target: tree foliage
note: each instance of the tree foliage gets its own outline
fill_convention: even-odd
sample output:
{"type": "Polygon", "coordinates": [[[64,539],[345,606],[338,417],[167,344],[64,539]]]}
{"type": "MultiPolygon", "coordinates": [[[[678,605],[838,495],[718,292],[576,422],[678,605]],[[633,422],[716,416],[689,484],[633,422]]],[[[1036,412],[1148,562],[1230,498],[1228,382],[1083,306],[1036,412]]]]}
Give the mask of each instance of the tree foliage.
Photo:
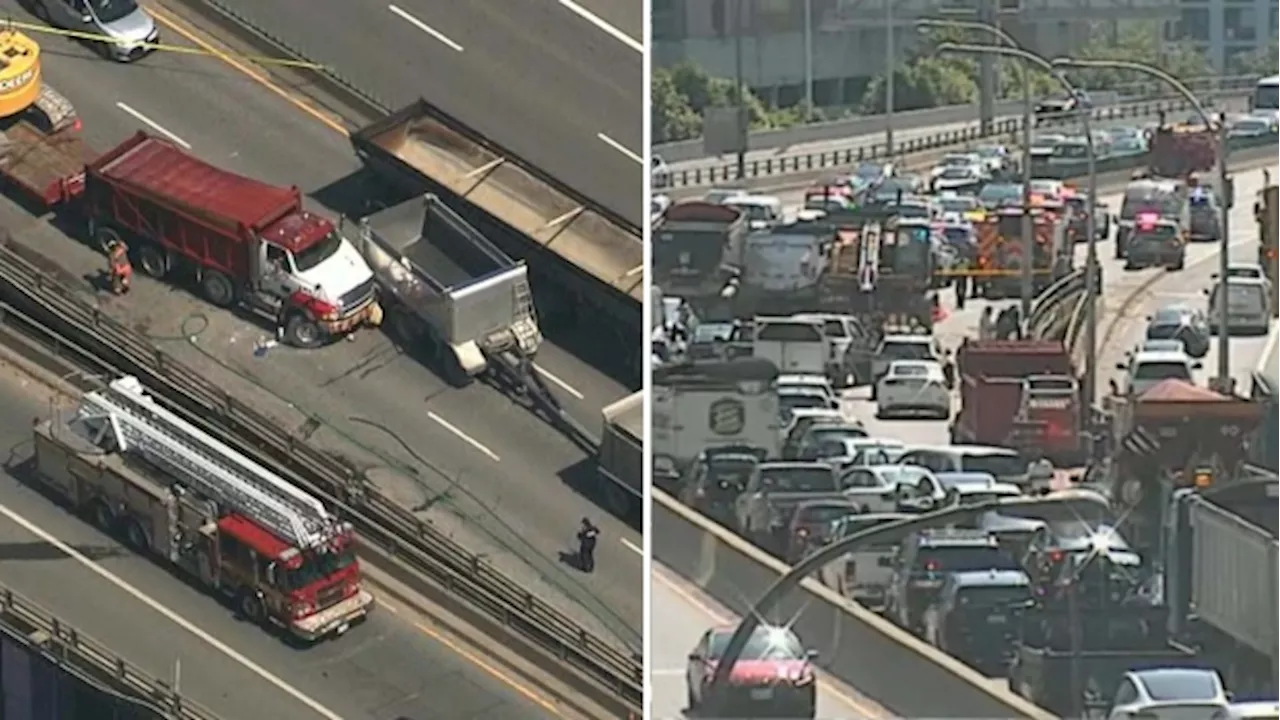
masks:
{"type": "Polygon", "coordinates": [[[1249,75],[1261,77],[1276,74],[1278,65],[1280,65],[1280,53],[1278,53],[1277,43],[1273,41],[1270,46],[1254,52],[1238,53],[1229,58],[1228,64],[1230,74],[1249,75]]]}
{"type": "MultiPolygon", "coordinates": [[[[655,143],[692,139],[701,136],[703,115],[708,108],[733,107],[736,103],[733,80],[711,77],[701,69],[689,63],[682,63],[670,68],[655,68],[652,73],[651,90],[652,131],[655,143]]],[[[742,101],[747,109],[752,129],[786,128],[800,123],[805,114],[803,108],[772,110],[744,85],[742,89],[742,101]]]]}

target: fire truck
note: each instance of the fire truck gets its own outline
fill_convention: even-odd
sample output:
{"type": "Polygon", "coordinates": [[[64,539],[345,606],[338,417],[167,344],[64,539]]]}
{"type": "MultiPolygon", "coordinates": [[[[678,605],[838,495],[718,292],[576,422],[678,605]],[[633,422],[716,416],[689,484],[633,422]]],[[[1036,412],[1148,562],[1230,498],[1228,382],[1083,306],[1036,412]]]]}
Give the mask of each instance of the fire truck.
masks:
{"type": "MultiPolygon", "coordinates": [[[[953,271],[952,274],[967,275],[977,284],[983,296],[994,299],[1019,294],[1025,258],[1022,237],[1023,209],[1018,207],[1005,207],[989,214],[974,224],[977,246],[976,261],[973,266],[953,271]]],[[[1038,292],[1071,271],[1074,263],[1074,243],[1069,233],[1071,211],[1061,200],[1034,197],[1031,210],[1033,241],[1031,264],[1034,290],[1038,292]]]]}
{"type": "Polygon", "coordinates": [[[172,565],[213,594],[225,597],[242,617],[266,627],[279,628],[293,638],[307,643],[342,634],[372,611],[375,599],[363,586],[352,526],[331,513],[320,501],[160,406],[133,376],[118,378],[102,389],[84,394],[77,409],[68,418],[60,413],[34,425],[36,475],[46,487],[104,531],[120,537],[134,550],[172,565]]]}

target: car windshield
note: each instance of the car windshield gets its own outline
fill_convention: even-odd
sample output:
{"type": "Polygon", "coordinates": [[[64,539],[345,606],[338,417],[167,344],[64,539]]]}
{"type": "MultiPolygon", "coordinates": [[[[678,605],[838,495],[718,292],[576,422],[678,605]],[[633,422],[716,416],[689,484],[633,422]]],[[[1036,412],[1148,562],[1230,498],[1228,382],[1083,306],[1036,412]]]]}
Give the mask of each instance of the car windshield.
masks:
{"type": "Polygon", "coordinates": [[[939,197],[935,201],[944,213],[964,213],[972,210],[976,208],[978,204],[976,198],[964,196],[939,197]]]}
{"type": "Polygon", "coordinates": [[[988,184],[982,188],[977,199],[985,205],[997,205],[1010,202],[1017,202],[1021,200],[1022,190],[1021,185],[1013,184],[988,184]]]}
{"type": "Polygon", "coordinates": [[[766,469],[762,470],[762,483],[767,487],[779,492],[837,492],[839,488],[835,473],[828,467],[797,467],[766,469]]]}
{"type": "Polygon", "coordinates": [[[735,490],[740,491],[745,488],[755,467],[755,463],[743,460],[715,460],[710,463],[707,472],[707,480],[709,486],[728,491],[735,490]]]}
{"type": "Polygon", "coordinates": [[[1180,671],[1166,670],[1143,675],[1143,683],[1152,699],[1158,702],[1197,700],[1210,700],[1218,698],[1219,688],[1208,671],[1180,671]]]}
{"type": "Polygon", "coordinates": [[[880,178],[883,174],[883,169],[880,165],[872,163],[864,163],[857,167],[854,174],[859,177],[868,180],[872,180],[880,178]]]}
{"type": "Polygon", "coordinates": [[[1178,237],[1179,231],[1176,226],[1163,224],[1148,228],[1139,227],[1134,234],[1134,240],[1140,240],[1165,241],[1178,237]]]}
{"type": "MultiPolygon", "coordinates": [[[[904,518],[892,515],[874,515],[864,516],[854,515],[840,520],[839,537],[848,537],[886,523],[903,519],[904,518]]],[[[896,541],[888,540],[873,542],[866,549],[885,549],[896,547],[896,541]]]]}
{"type": "Polygon", "coordinates": [[[1250,278],[1260,278],[1263,276],[1260,268],[1249,266],[1229,266],[1227,270],[1227,278],[1235,277],[1250,278]]]}
{"type": "Polygon", "coordinates": [[[353,565],[356,561],[354,549],[349,546],[338,552],[315,552],[309,551],[305,554],[303,563],[300,567],[287,570],[284,574],[283,580],[284,590],[298,590],[330,577],[342,570],[353,565]]]}
{"type": "Polygon", "coordinates": [[[928,377],[929,373],[929,366],[923,363],[909,362],[897,362],[892,365],[890,369],[890,374],[896,377],[903,378],[918,378],[923,379],[928,377]]]}
{"type": "Polygon", "coordinates": [[[1185,362],[1175,361],[1147,361],[1139,364],[1134,372],[1134,379],[1144,381],[1155,381],[1171,379],[1191,380],[1190,368],[1185,362]]]}
{"type": "Polygon", "coordinates": [[[1022,570],[1008,553],[993,545],[967,545],[946,545],[923,548],[917,556],[917,566],[936,572],[966,572],[992,570],[1022,570]]]}
{"type": "Polygon", "coordinates": [[[973,237],[973,232],[971,228],[960,226],[948,226],[943,229],[943,236],[949,243],[956,244],[968,243],[973,237]]]}
{"type": "Polygon", "coordinates": [[[118,21],[139,10],[134,0],[91,0],[94,14],[101,23],[108,24],[118,21]]]}
{"type": "Polygon", "coordinates": [[[966,454],[961,457],[961,468],[963,472],[985,473],[995,477],[1004,477],[1023,474],[1028,466],[1025,460],[1017,455],[993,454],[966,454]]]}
{"type": "Polygon", "coordinates": [[[798,510],[796,519],[797,523],[816,524],[827,524],[841,519],[856,512],[855,508],[847,504],[805,505],[798,510]]]}
{"type": "Polygon", "coordinates": [[[305,272],[315,268],[336,254],[342,245],[342,238],[335,232],[329,232],[318,242],[294,254],[294,262],[298,272],[305,272]]]}
{"type": "Polygon", "coordinates": [[[1029,589],[1025,586],[980,585],[961,588],[957,591],[957,600],[959,605],[986,607],[1001,606],[1021,602],[1027,600],[1029,596],[1029,589]]]}
{"type": "MultiPolygon", "coordinates": [[[[740,660],[756,661],[765,660],[796,660],[805,658],[805,652],[797,637],[792,632],[777,628],[757,628],[750,637],[740,656],[740,660]]],[[[719,631],[713,634],[710,644],[709,653],[711,659],[719,659],[727,648],[732,637],[732,631],[719,631]]]]}
{"type": "Polygon", "coordinates": [[[945,157],[942,162],[942,165],[948,167],[967,167],[972,164],[975,158],[969,155],[951,155],[945,157]]]}
{"type": "Polygon", "coordinates": [[[854,440],[867,437],[866,431],[858,427],[848,426],[850,427],[826,428],[822,428],[811,431],[811,436],[814,441],[818,443],[836,441],[842,441],[847,439],[854,440]]]}
{"type": "Polygon", "coordinates": [[[974,174],[971,166],[967,165],[961,166],[954,166],[946,168],[939,176],[943,179],[967,179],[972,178],[974,174]]]}
{"type": "Polygon", "coordinates": [[[933,356],[929,343],[919,342],[889,341],[884,343],[881,353],[884,357],[893,360],[920,360],[929,359],[933,356]]]}
{"type": "Polygon", "coordinates": [[[1264,120],[1258,119],[1248,119],[1238,121],[1232,129],[1235,130],[1254,133],[1255,132],[1267,132],[1270,128],[1270,123],[1264,120]]]}

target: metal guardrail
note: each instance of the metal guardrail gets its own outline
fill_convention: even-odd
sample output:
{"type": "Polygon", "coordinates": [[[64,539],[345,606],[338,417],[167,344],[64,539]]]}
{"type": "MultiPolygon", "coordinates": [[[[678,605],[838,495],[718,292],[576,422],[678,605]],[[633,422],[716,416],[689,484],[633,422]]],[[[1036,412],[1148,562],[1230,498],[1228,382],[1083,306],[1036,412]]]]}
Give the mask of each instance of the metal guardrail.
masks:
{"type": "Polygon", "coordinates": [[[112,690],[127,696],[133,701],[154,711],[156,715],[177,720],[224,720],[212,711],[184,698],[164,682],[154,677],[114,652],[104,644],[80,632],[34,602],[6,587],[0,585],[0,622],[13,641],[23,644],[65,671],[84,679],[94,686],[110,685],[112,690]]]}
{"type": "Polygon", "coordinates": [[[55,344],[101,367],[102,371],[136,375],[152,393],[190,421],[325,500],[356,527],[360,539],[403,564],[489,620],[556,658],[565,668],[603,691],[600,703],[640,713],[644,679],[641,659],[615,649],[454,541],[381,494],[354,469],[279,427],[276,423],[157,348],[144,337],[74,297],[74,293],[17,253],[6,238],[0,242],[0,298],[36,316],[40,324],[52,324],[55,344]]]}
{"type": "MultiPolygon", "coordinates": [[[[766,129],[750,132],[747,145],[750,151],[778,150],[808,143],[835,141],[883,131],[887,121],[886,114],[872,114],[778,129],[766,129]]],[[[893,117],[895,130],[907,130],[976,121],[973,103],[896,112],[893,117]]],[[[654,146],[654,153],[670,164],[711,161],[716,158],[704,155],[702,137],[663,143],[654,146]]],[[[1194,92],[1206,95],[1234,90],[1249,91],[1257,84],[1257,76],[1241,76],[1196,77],[1183,82],[1194,92]]],[[[1100,107],[1171,98],[1176,96],[1153,94],[1150,82],[1121,87],[1118,91],[1093,93],[1094,105],[1100,107]]],[[[1021,97],[997,102],[993,113],[995,117],[1022,114],[1024,106],[1021,97]]]]}
{"type": "MultiPolygon", "coordinates": [[[[731,162],[684,170],[672,169],[667,184],[655,190],[662,191],[707,187],[719,184],[729,185],[763,179],[784,180],[789,175],[827,170],[832,171],[864,161],[897,159],[904,155],[957,147],[974,141],[1018,133],[1023,125],[1020,117],[993,122],[991,134],[982,134],[977,126],[904,139],[897,143],[893,154],[888,154],[883,141],[833,150],[772,157],[764,159],[747,159],[744,179],[737,178],[737,165],[731,162]]],[[[1131,118],[1155,118],[1161,113],[1189,112],[1192,108],[1185,100],[1178,98],[1147,101],[1092,110],[1092,119],[1097,122],[1110,122],[1131,118]]],[[[1075,118],[1045,119],[1039,126],[1046,128],[1079,123],[1075,118]]]]}
{"type": "Polygon", "coordinates": [[[1031,336],[1040,338],[1045,337],[1043,333],[1057,321],[1063,302],[1084,290],[1086,285],[1086,275],[1084,269],[1077,269],[1059,279],[1047,287],[1033,299],[1031,311],[1026,319],[1026,327],[1031,336]]]}

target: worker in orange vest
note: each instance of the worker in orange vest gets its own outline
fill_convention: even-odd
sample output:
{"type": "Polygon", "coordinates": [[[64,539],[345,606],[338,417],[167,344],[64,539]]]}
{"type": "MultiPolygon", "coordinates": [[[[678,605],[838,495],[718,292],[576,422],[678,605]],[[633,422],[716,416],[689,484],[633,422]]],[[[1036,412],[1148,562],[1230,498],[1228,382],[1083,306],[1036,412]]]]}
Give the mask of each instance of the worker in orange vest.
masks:
{"type": "Polygon", "coordinates": [[[124,295],[130,290],[133,270],[128,254],[128,246],[119,240],[111,244],[107,250],[109,265],[109,276],[112,292],[117,295],[124,295]]]}

